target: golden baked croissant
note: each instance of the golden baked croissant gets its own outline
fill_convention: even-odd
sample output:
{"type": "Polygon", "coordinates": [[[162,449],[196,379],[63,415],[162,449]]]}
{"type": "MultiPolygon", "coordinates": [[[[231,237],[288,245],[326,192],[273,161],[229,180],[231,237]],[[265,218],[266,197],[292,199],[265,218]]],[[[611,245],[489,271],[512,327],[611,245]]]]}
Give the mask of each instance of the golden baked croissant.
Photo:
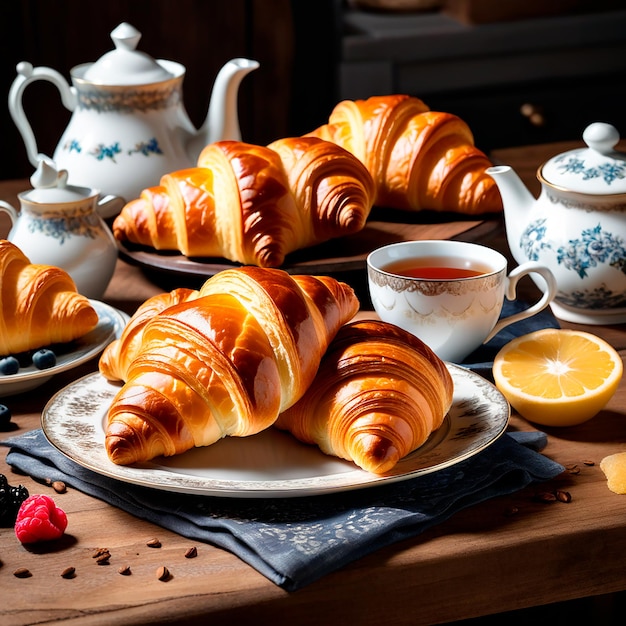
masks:
{"type": "Polygon", "coordinates": [[[160,185],[143,190],[139,198],[128,203],[112,224],[115,238],[164,250],[177,250],[191,257],[222,257],[238,263],[269,267],[280,267],[288,253],[359,231],[364,227],[374,200],[374,183],[362,163],[347,151],[333,143],[310,137],[296,137],[278,140],[269,146],[260,146],[234,141],[223,141],[207,145],[198,158],[198,167],[172,172],[162,177],[160,185]]]}
{"type": "Polygon", "coordinates": [[[19,248],[7,240],[0,240],[0,299],[2,308],[0,318],[0,355],[10,355],[76,339],[91,331],[98,323],[98,314],[87,298],[77,292],[74,281],[65,270],[53,266],[31,263],[19,248]]]}
{"type": "Polygon", "coordinates": [[[313,380],[322,356],[338,329],[356,313],[360,303],[348,285],[327,277],[291,276],[282,270],[247,266],[223,271],[210,278],[202,288],[198,298],[169,307],[151,319],[143,329],[141,348],[128,368],[126,382],[115,397],[107,415],[105,447],[112,462],[123,465],[149,460],[159,455],[174,455],[195,447],[209,445],[226,436],[248,436],[269,427],[280,413],[300,398],[313,380]]]}
{"type": "Polygon", "coordinates": [[[392,324],[371,320],[348,323],[338,332],[322,361],[317,375],[307,392],[298,402],[280,415],[274,426],[291,432],[297,439],[310,444],[317,444],[324,453],[352,461],[366,471],[379,474],[390,471],[400,459],[423,444],[434,430],[440,426],[452,403],[453,381],[444,363],[421,340],[392,324]]]}
{"type": "Polygon", "coordinates": [[[124,329],[120,337],[111,342],[104,350],[99,360],[99,372],[110,381],[125,381],[128,367],[141,348],[143,329],[150,320],[167,308],[176,304],[197,298],[199,291],[186,288],[177,288],[167,293],[159,294],[148,298],[135,312],[124,329]]]}
{"type": "Polygon", "coordinates": [[[409,210],[423,209],[477,214],[502,211],[502,201],[495,182],[485,171],[491,164],[487,156],[476,147],[470,127],[460,118],[450,113],[432,111],[418,98],[398,94],[386,96],[376,96],[365,100],[343,101],[336,105],[329,118],[329,122],[308,134],[335,142],[350,151],[364,163],[374,179],[377,188],[375,205],[385,207],[409,210]]]}

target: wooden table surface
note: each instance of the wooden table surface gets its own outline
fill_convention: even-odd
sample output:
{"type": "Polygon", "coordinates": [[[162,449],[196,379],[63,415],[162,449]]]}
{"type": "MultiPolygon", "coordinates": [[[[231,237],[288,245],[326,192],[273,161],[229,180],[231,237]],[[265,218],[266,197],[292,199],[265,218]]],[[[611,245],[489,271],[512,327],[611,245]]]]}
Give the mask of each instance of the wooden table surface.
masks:
{"type": "MultiPolygon", "coordinates": [[[[435,624],[580,598],[626,591],[626,497],[610,493],[599,464],[602,457],[626,449],[626,381],[606,408],[591,421],[576,428],[548,429],[547,456],[576,471],[567,471],[548,484],[533,487],[471,507],[421,535],[384,548],[292,594],[284,591],[230,553],[210,545],[197,544],[198,558],[186,559],[183,555],[193,542],[72,489],[61,495],[25,476],[15,475],[5,462],[6,448],[0,448],[0,470],[14,484],[21,481],[33,493],[50,493],[69,516],[68,534],[55,550],[42,552],[21,546],[10,529],[0,529],[0,623],[5,626],[66,621],[73,624],[270,624],[313,625],[380,624],[409,625],[435,624]],[[537,501],[537,490],[565,489],[572,495],[571,503],[537,501]],[[95,548],[106,547],[113,554],[110,567],[97,566],[92,557],[95,548]],[[157,581],[156,569],[165,564],[173,575],[168,582],[157,581]],[[33,572],[31,578],[16,578],[12,573],[22,566],[33,572]],[[68,565],[76,568],[76,577],[66,580],[59,575],[68,565]],[[119,564],[130,564],[132,576],[118,574],[119,564]],[[163,545],[156,551],[145,544],[156,536],[163,545]]],[[[2,437],[39,428],[40,412],[50,396],[76,377],[97,369],[96,360],[74,371],[61,374],[34,391],[19,396],[0,399],[11,408],[19,429],[2,437]]],[[[141,269],[120,261],[104,300],[130,314],[145,299],[163,289],[148,279],[141,269]]],[[[555,145],[501,151],[493,155],[494,160],[512,164],[535,190],[533,177],[537,165],[564,147],[555,145]]],[[[489,245],[503,242],[499,218],[468,231],[460,238],[486,238],[489,245]]],[[[626,327],[584,327],[610,341],[624,356],[626,352],[626,327]]],[[[24,181],[0,183],[0,197],[13,202],[24,181]]],[[[535,428],[513,414],[511,428],[526,430],[535,428]]],[[[402,231],[402,236],[428,236],[428,227],[402,231]]],[[[448,236],[459,234],[455,225],[448,236]]]]}

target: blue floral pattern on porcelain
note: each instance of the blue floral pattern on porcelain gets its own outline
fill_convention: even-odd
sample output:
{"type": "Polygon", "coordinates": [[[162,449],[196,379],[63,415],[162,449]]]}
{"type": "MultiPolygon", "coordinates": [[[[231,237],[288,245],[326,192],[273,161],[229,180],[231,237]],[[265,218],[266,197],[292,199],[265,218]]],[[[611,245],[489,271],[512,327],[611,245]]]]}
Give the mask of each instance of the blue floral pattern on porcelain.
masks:
{"type": "Polygon", "coordinates": [[[28,231],[34,234],[39,233],[54,239],[61,245],[65,243],[70,236],[76,236],[94,239],[98,237],[102,227],[99,217],[94,211],[90,210],[90,212],[85,214],[78,213],[69,215],[61,213],[56,216],[52,214],[47,214],[41,217],[32,216],[28,223],[28,231]]]}
{"type": "MultiPolygon", "coordinates": [[[[96,148],[86,153],[94,157],[99,161],[109,159],[115,163],[115,157],[124,152],[119,142],[114,142],[109,145],[99,144],[96,148]]],[[[159,155],[163,154],[157,139],[154,137],[146,141],[139,142],[131,149],[126,150],[126,154],[131,155],[136,154],[140,154],[146,157],[154,154],[159,155]]],[[[63,150],[80,154],[84,151],[78,139],[72,139],[63,144],[63,150]]]]}
{"type": "MultiPolygon", "coordinates": [[[[553,252],[558,265],[567,270],[576,272],[581,279],[586,278],[590,269],[605,265],[612,267],[626,274],[626,243],[623,237],[604,230],[599,223],[591,228],[583,229],[578,238],[570,238],[564,243],[555,243],[546,237],[546,218],[531,221],[520,237],[520,248],[529,260],[538,261],[542,252],[553,252]]],[[[593,309],[607,307],[623,306],[626,302],[626,296],[623,292],[615,293],[604,286],[591,290],[574,290],[568,294],[560,292],[558,299],[566,305],[593,309]]]]}
{"type": "Polygon", "coordinates": [[[585,161],[575,156],[570,156],[566,153],[555,158],[554,162],[559,164],[558,169],[564,173],[569,173],[581,176],[582,180],[590,180],[596,178],[602,178],[609,187],[615,180],[625,179],[626,174],[626,164],[613,160],[590,167],[585,167],[585,161]]]}

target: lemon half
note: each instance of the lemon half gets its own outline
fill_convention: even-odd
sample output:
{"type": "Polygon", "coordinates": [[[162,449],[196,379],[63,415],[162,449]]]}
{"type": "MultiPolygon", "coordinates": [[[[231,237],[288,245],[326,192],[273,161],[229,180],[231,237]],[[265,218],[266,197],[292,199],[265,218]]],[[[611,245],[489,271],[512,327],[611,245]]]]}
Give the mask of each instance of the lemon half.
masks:
{"type": "Polygon", "coordinates": [[[495,384],[516,411],[526,419],[538,424],[550,426],[572,426],[580,424],[594,417],[608,402],[615,393],[623,374],[622,359],[615,349],[604,340],[588,332],[562,329],[544,329],[516,338],[502,347],[494,359],[493,372],[495,384]]]}

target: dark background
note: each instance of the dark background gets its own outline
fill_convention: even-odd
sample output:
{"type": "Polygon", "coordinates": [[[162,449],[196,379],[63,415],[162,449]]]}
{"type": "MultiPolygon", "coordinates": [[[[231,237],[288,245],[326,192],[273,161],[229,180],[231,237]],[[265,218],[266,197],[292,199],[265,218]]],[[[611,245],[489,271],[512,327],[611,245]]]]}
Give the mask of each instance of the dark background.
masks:
{"type": "MultiPolygon", "coordinates": [[[[302,134],[325,122],[333,106],[343,97],[354,98],[377,95],[382,87],[366,72],[357,89],[341,88],[338,75],[352,64],[351,51],[367,57],[370,64],[390,67],[389,92],[408,92],[422,98],[431,108],[459,114],[473,129],[477,145],[486,152],[496,148],[581,138],[585,125],[599,119],[613,123],[626,137],[626,108],[623,95],[626,82],[626,30],[615,24],[611,40],[603,44],[601,27],[595,43],[589,43],[583,19],[579,38],[561,47],[559,14],[617,10],[623,20],[626,14],[617,0],[558,0],[558,15],[538,16],[543,34],[543,41],[527,41],[532,51],[513,50],[505,60],[494,55],[472,59],[464,57],[463,46],[440,50],[436,61],[441,67],[441,89],[427,91],[420,72],[432,73],[434,66],[412,57],[413,49],[428,47],[422,36],[408,28],[416,13],[394,14],[364,9],[356,0],[111,0],[1,0],[0,5],[0,91],[5,112],[0,118],[0,179],[25,178],[33,172],[22,140],[9,115],[6,99],[19,61],[51,67],[70,79],[70,69],[79,63],[93,62],[114,47],[109,33],[124,20],[143,33],[138,48],[153,57],[181,62],[187,70],[183,88],[185,108],[196,127],[205,119],[215,75],[227,60],[241,55],[258,61],[261,67],[245,77],[239,90],[239,115],[243,140],[264,145],[278,138],[302,134]],[[462,89],[454,86],[470,63],[484,69],[484,85],[474,84],[462,89]],[[519,112],[525,101],[537,106],[546,123],[537,125],[519,112]],[[497,62],[506,79],[496,82],[487,67],[497,62]],[[544,58],[564,69],[558,77],[546,71],[544,58]],[[377,37],[380,30],[396,29],[386,44],[377,37]],[[578,67],[579,59],[590,60],[586,67],[578,67]],[[529,79],[542,70],[543,79],[529,79]],[[372,25],[370,32],[361,24],[372,25]]],[[[27,87],[23,102],[41,151],[51,156],[72,114],[62,106],[58,90],[44,80],[27,87]]],[[[470,19],[490,22],[460,31],[459,42],[482,27],[486,46],[508,23],[528,24],[547,8],[556,5],[529,0],[467,0],[467,4],[483,8],[470,19]],[[518,16],[510,11],[518,6],[518,16]]],[[[423,17],[437,27],[437,13],[423,17]]],[[[465,0],[442,0],[442,4],[461,5],[465,0]]]]}

